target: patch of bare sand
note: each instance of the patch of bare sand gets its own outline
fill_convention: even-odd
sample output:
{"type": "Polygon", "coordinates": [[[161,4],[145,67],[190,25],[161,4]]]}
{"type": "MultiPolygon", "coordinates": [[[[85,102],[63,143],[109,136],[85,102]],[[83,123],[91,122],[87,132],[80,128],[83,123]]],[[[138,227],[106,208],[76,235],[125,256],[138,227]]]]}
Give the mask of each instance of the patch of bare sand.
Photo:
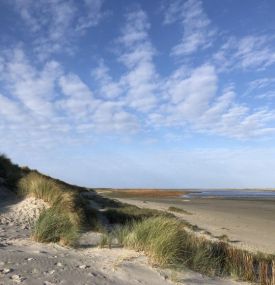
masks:
{"type": "Polygon", "coordinates": [[[25,243],[13,244],[0,248],[0,285],[10,285],[14,284],[13,275],[19,276],[20,283],[31,285],[49,285],[53,284],[80,285],[86,285],[90,284],[105,285],[109,284],[120,285],[162,285],[177,284],[196,285],[200,284],[211,285],[227,285],[242,284],[233,281],[216,278],[209,278],[193,272],[189,271],[178,273],[153,267],[149,264],[147,259],[143,254],[130,250],[118,248],[108,249],[101,249],[97,247],[86,247],[84,243],[82,248],[74,249],[65,248],[52,244],[41,244],[26,240],[25,243]]]}
{"type": "Polygon", "coordinates": [[[20,226],[23,228],[29,228],[35,223],[38,218],[40,214],[44,209],[48,208],[48,205],[43,200],[32,197],[29,197],[23,200],[14,200],[8,203],[3,203],[2,208],[0,211],[0,224],[4,224],[8,226],[12,226],[15,225],[20,226]]]}

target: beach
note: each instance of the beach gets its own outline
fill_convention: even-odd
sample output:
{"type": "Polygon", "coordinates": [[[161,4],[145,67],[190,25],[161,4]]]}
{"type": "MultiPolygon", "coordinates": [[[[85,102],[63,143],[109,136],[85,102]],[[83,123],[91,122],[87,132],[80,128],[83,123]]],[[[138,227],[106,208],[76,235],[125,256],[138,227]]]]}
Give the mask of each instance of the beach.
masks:
{"type": "Polygon", "coordinates": [[[45,244],[34,241],[31,237],[31,229],[32,225],[38,218],[42,210],[48,205],[42,200],[31,197],[23,199],[16,198],[8,189],[0,187],[1,200],[0,207],[0,285],[24,284],[29,285],[54,285],[52,284],[73,285],[77,284],[84,285],[92,284],[103,285],[111,284],[124,285],[134,285],[138,284],[151,285],[164,285],[175,284],[196,285],[200,284],[211,285],[220,285],[249,284],[244,282],[237,282],[233,280],[206,276],[187,269],[177,272],[173,270],[161,268],[151,263],[144,253],[120,247],[104,248],[99,248],[101,233],[90,231],[81,234],[77,247],[73,248],[61,246],[54,243],[45,244]]]}
{"type": "Polygon", "coordinates": [[[208,232],[214,237],[227,236],[230,242],[238,247],[256,252],[258,251],[273,254],[275,253],[275,199],[269,199],[219,198],[194,198],[190,199],[184,198],[160,198],[156,197],[151,199],[123,198],[118,198],[122,202],[132,204],[141,207],[157,209],[166,211],[171,205],[185,210],[191,214],[173,213],[194,225],[202,229],[201,233],[208,232]]]}

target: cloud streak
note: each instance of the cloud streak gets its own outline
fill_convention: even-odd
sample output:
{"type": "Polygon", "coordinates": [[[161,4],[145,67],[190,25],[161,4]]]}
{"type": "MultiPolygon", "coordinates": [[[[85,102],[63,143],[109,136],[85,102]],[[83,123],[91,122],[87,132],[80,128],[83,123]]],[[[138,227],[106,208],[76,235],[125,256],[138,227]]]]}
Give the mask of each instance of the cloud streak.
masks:
{"type": "Polygon", "coordinates": [[[98,25],[104,16],[102,10],[103,0],[86,0],[76,1],[72,0],[68,1],[64,0],[52,0],[46,2],[42,0],[16,0],[14,7],[28,28],[33,38],[33,44],[34,50],[40,59],[46,59],[52,54],[59,53],[65,50],[70,53],[74,52],[74,47],[73,43],[89,29],[98,25]]]}
{"type": "Polygon", "coordinates": [[[164,18],[164,24],[170,24],[178,20],[181,24],[183,29],[183,34],[181,39],[179,43],[173,47],[172,51],[172,55],[179,56],[185,56],[190,55],[202,49],[202,50],[212,46],[213,38],[216,33],[215,29],[212,26],[210,20],[204,11],[203,8],[202,2],[198,0],[191,0],[185,1],[181,0],[177,0],[170,3],[165,13],[164,18]]]}

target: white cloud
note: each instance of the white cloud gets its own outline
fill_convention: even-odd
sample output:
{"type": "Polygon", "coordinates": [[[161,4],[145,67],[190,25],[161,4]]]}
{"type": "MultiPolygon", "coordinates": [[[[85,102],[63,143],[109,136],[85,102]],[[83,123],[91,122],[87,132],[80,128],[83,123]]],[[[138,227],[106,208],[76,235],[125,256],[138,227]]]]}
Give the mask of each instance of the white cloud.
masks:
{"type": "Polygon", "coordinates": [[[99,66],[92,71],[91,76],[98,82],[100,86],[99,89],[100,96],[103,98],[109,99],[113,99],[121,95],[122,91],[122,90],[120,82],[115,82],[110,75],[110,71],[109,69],[104,62],[105,61],[100,61],[99,66]]]}
{"type": "Polygon", "coordinates": [[[92,133],[102,132],[116,134],[122,132],[134,133],[139,127],[139,123],[134,115],[125,110],[125,103],[119,101],[103,100],[97,96],[89,86],[77,75],[73,73],[66,74],[59,63],[52,61],[47,62],[40,68],[31,65],[29,60],[23,51],[19,49],[15,49],[7,55],[3,56],[3,72],[0,77],[1,87],[3,94],[0,94],[0,132],[3,138],[1,140],[6,142],[14,143],[18,146],[35,145],[35,147],[53,147],[60,144],[60,140],[68,141],[73,144],[85,141],[90,139],[92,133]],[[80,135],[75,137],[76,132],[80,135]]]}
{"type": "Polygon", "coordinates": [[[53,109],[52,100],[54,99],[55,93],[54,89],[55,81],[61,72],[58,62],[50,61],[45,64],[42,70],[38,70],[32,66],[21,49],[15,49],[7,58],[3,66],[3,72],[1,78],[6,83],[6,87],[12,95],[31,111],[41,116],[48,116],[52,115],[54,111],[53,109]]]}
{"type": "Polygon", "coordinates": [[[271,78],[267,77],[265,78],[259,78],[255,80],[250,81],[248,85],[249,89],[249,92],[254,91],[256,89],[261,89],[275,85],[275,78],[271,78]]]}
{"type": "Polygon", "coordinates": [[[122,100],[127,107],[132,109],[135,112],[143,112],[144,114],[157,106],[158,100],[157,96],[159,87],[158,76],[153,59],[156,53],[156,52],[151,43],[149,33],[150,25],[146,13],[139,8],[126,13],[126,23],[116,41],[117,45],[116,54],[118,57],[118,63],[123,64],[126,69],[116,81],[110,76],[110,70],[103,61],[100,61],[99,66],[92,71],[92,75],[99,85],[99,93],[101,98],[110,99],[112,100],[118,97],[120,101],[122,100]]]}
{"type": "Polygon", "coordinates": [[[86,84],[84,84],[78,76],[73,74],[63,75],[59,80],[59,84],[63,93],[66,96],[60,100],[58,100],[56,104],[63,109],[64,112],[77,118],[84,118],[93,112],[95,108],[98,103],[95,99],[93,93],[86,84]]]}
{"type": "Polygon", "coordinates": [[[63,112],[67,113],[68,119],[76,125],[76,129],[81,132],[91,130],[89,131],[95,130],[101,132],[106,132],[135,131],[138,127],[138,123],[134,115],[131,114],[123,109],[124,103],[117,100],[116,101],[110,100],[103,100],[99,98],[96,98],[92,90],[76,75],[72,74],[61,76],[59,82],[62,92],[66,96],[56,102],[57,106],[61,107],[63,112]]]}
{"type": "Polygon", "coordinates": [[[216,95],[218,84],[218,79],[214,67],[210,65],[204,65],[189,71],[184,68],[179,68],[175,73],[168,77],[162,89],[164,94],[165,102],[159,107],[157,111],[150,114],[149,117],[151,123],[156,124],[159,128],[161,125],[170,126],[180,126],[182,127],[189,123],[194,124],[198,119],[209,107],[210,102],[216,95]]]}
{"type": "Polygon", "coordinates": [[[66,50],[71,53],[74,48],[72,43],[89,28],[98,25],[103,15],[102,8],[103,0],[83,0],[79,1],[71,0],[53,0],[49,1],[37,0],[16,0],[14,6],[34,37],[34,49],[41,59],[45,59],[52,53],[58,52],[66,50]]]}
{"type": "MultiPolygon", "coordinates": [[[[154,58],[158,55],[150,39],[150,24],[146,13],[140,9],[127,12],[125,25],[120,31],[120,35],[115,42],[117,62],[109,68],[104,60],[100,60],[97,68],[90,67],[92,77],[84,80],[74,72],[67,72],[60,62],[49,60],[37,63],[35,57],[31,60],[20,48],[0,53],[0,76],[1,84],[0,107],[1,129],[22,137],[26,143],[28,135],[40,143],[50,142],[50,137],[57,138],[61,134],[72,142],[84,140],[99,132],[113,134],[122,133],[126,135],[137,131],[147,134],[156,130],[172,133],[176,130],[184,134],[204,133],[241,139],[274,135],[275,112],[271,108],[263,107],[254,108],[242,102],[242,98],[230,83],[226,85],[221,81],[218,68],[210,61],[195,65],[179,65],[166,77],[158,74],[154,58]],[[122,65],[122,69],[113,69],[117,64],[122,65]],[[79,134],[79,139],[73,136],[79,134]]],[[[248,58],[255,52],[254,47],[263,46],[267,39],[263,38],[257,43],[249,37],[242,42],[230,41],[221,49],[226,53],[233,54],[233,60],[228,66],[239,60],[239,66],[269,66],[273,59],[265,57],[248,63],[248,58]]],[[[184,5],[185,17],[181,13],[174,17],[198,31],[210,28],[210,23],[203,11],[201,1],[189,0],[184,3],[180,1],[170,5],[184,5]],[[202,23],[197,23],[201,17],[202,23]]],[[[62,14],[57,17],[56,21],[64,22],[64,26],[54,32],[60,34],[71,21],[75,24],[74,1],[52,1],[61,5],[55,8],[62,14]],[[61,9],[62,3],[71,7],[61,9]]],[[[273,98],[271,93],[261,92],[275,83],[273,78],[261,78],[249,84],[248,89],[273,98]]],[[[47,23],[39,20],[34,32],[41,31],[47,23]]],[[[26,13],[25,18],[36,19],[36,15],[26,13]]],[[[200,42],[194,50],[204,48],[204,43],[200,42]]],[[[165,22],[171,22],[174,18],[170,15],[165,22]]],[[[50,32],[53,42],[58,37],[50,32]]],[[[30,5],[31,1],[25,3],[18,1],[23,5],[30,5]]],[[[266,50],[271,51],[271,47],[267,46],[266,50]]]]}
{"type": "Polygon", "coordinates": [[[76,27],[76,31],[84,31],[89,28],[98,25],[104,14],[102,11],[102,8],[104,0],[84,0],[84,8],[85,12],[84,15],[79,18],[76,27]]]}
{"type": "Polygon", "coordinates": [[[164,91],[171,95],[167,97],[166,103],[161,106],[158,111],[148,115],[150,120],[148,125],[153,125],[159,127],[176,127],[182,130],[183,132],[202,133],[217,135],[239,139],[245,139],[253,137],[261,137],[275,134],[275,112],[271,109],[264,108],[254,109],[246,105],[239,102],[233,87],[231,86],[225,89],[220,96],[218,89],[218,76],[213,66],[208,65],[204,65],[186,73],[181,74],[180,71],[187,70],[181,68],[172,76],[168,78],[164,91]]]}
{"type": "Polygon", "coordinates": [[[223,91],[225,92],[216,99],[206,111],[198,118],[194,126],[199,132],[208,133],[239,139],[245,139],[253,137],[258,137],[270,135],[275,135],[275,112],[266,108],[257,109],[253,109],[243,104],[237,103],[237,97],[233,88],[232,87],[223,91]]]}
{"type": "Polygon", "coordinates": [[[105,132],[114,131],[126,131],[132,133],[137,131],[139,127],[139,124],[135,116],[123,110],[120,102],[102,102],[98,107],[95,112],[93,116],[93,120],[94,128],[101,131],[105,132]]]}
{"type": "Polygon", "coordinates": [[[274,92],[275,84],[275,78],[267,77],[263,78],[259,78],[251,81],[247,84],[248,87],[244,94],[244,95],[248,96],[252,96],[253,98],[262,99],[270,99],[272,100],[275,96],[275,90],[274,92]]]}
{"type": "Polygon", "coordinates": [[[170,94],[173,104],[177,104],[176,108],[180,111],[181,115],[186,118],[191,118],[196,117],[204,111],[208,106],[209,101],[214,97],[217,89],[217,76],[214,67],[209,65],[204,65],[192,71],[188,78],[184,74],[180,77],[168,81],[168,93],[170,94]]]}
{"type": "Polygon", "coordinates": [[[255,36],[246,36],[239,41],[236,54],[235,53],[236,58],[241,60],[242,67],[244,68],[257,67],[264,68],[270,65],[275,63],[275,53],[274,49],[269,47],[269,43],[270,39],[268,37],[262,36],[257,37],[255,36]]]}
{"type": "Polygon", "coordinates": [[[179,44],[173,47],[172,54],[178,56],[189,55],[201,49],[204,49],[212,45],[213,37],[216,32],[211,26],[211,22],[206,14],[203,9],[202,1],[198,0],[189,0],[185,1],[181,0],[171,2],[166,11],[164,17],[164,24],[170,24],[179,20],[184,30],[182,38],[179,44]]]}
{"type": "Polygon", "coordinates": [[[130,107],[139,111],[146,112],[156,106],[157,102],[156,94],[157,92],[157,81],[158,79],[156,70],[154,65],[153,58],[155,54],[155,51],[149,39],[148,31],[150,27],[147,16],[142,10],[138,9],[138,10],[131,12],[127,14],[126,25],[118,42],[122,45],[122,50],[120,54],[120,61],[127,67],[127,73],[121,79],[121,83],[127,95],[126,100],[127,103],[130,107]]]}
{"type": "Polygon", "coordinates": [[[275,63],[275,59],[274,38],[270,36],[263,35],[261,36],[250,35],[240,38],[230,37],[227,41],[221,48],[218,52],[214,54],[213,58],[217,65],[221,71],[225,70],[242,69],[242,70],[257,71],[263,70],[275,63]]]}
{"type": "Polygon", "coordinates": [[[126,24],[123,29],[122,35],[119,39],[119,41],[128,47],[132,48],[131,47],[136,44],[139,44],[144,41],[148,41],[148,31],[150,27],[147,16],[144,11],[138,8],[137,9],[130,12],[126,15],[126,24]]]}
{"type": "Polygon", "coordinates": [[[24,120],[25,115],[23,109],[22,111],[22,106],[16,102],[1,94],[0,95],[0,117],[2,122],[3,122],[7,120],[9,122],[19,122],[23,120],[24,120]]]}
{"type": "Polygon", "coordinates": [[[229,89],[225,89],[221,96],[217,97],[214,101],[201,115],[199,119],[197,124],[203,129],[208,129],[212,124],[212,126],[220,122],[221,118],[222,118],[223,114],[225,114],[228,109],[233,106],[235,101],[236,95],[233,89],[231,88],[227,88],[229,89]]]}
{"type": "Polygon", "coordinates": [[[227,113],[223,114],[221,122],[218,124],[217,128],[213,128],[213,132],[223,135],[230,136],[234,138],[242,139],[246,139],[250,137],[258,137],[275,134],[275,127],[268,127],[267,124],[268,123],[274,122],[275,117],[275,113],[272,111],[264,110],[252,112],[248,108],[242,107],[237,107],[229,109],[227,113]]]}

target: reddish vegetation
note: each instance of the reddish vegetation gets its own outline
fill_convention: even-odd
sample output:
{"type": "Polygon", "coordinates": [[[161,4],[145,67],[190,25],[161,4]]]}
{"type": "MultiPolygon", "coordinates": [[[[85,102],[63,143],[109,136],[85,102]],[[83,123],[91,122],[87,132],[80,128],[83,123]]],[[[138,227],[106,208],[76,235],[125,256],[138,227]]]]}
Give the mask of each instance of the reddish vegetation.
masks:
{"type": "Polygon", "coordinates": [[[101,193],[112,197],[135,198],[141,198],[139,197],[146,198],[152,198],[156,197],[159,198],[164,197],[162,198],[171,197],[176,197],[181,196],[187,193],[187,191],[172,190],[168,190],[148,189],[129,189],[121,190],[114,189],[107,191],[106,190],[105,194],[103,190],[101,193]]]}

